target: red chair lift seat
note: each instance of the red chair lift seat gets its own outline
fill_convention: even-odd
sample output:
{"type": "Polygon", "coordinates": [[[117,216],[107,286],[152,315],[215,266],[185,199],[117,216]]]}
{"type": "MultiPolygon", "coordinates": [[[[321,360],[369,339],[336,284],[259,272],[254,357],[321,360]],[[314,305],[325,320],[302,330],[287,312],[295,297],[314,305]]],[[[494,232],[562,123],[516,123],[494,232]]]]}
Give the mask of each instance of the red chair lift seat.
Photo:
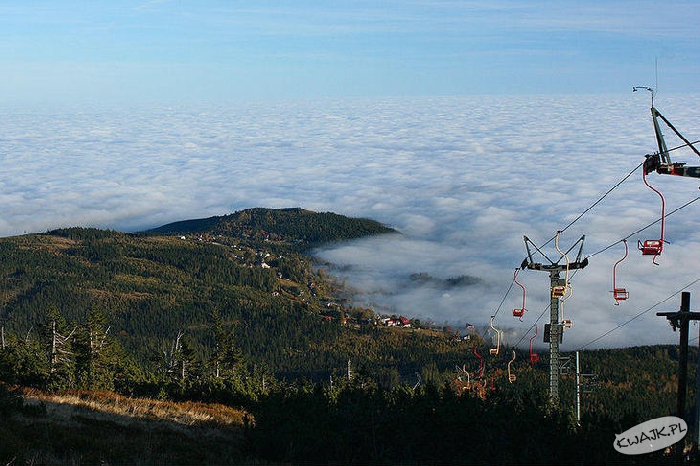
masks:
{"type": "Polygon", "coordinates": [[[518,268],[516,268],[514,272],[513,279],[514,283],[521,287],[522,291],[522,307],[518,309],[513,309],[513,316],[519,318],[522,322],[522,317],[524,316],[526,304],[526,290],[524,286],[517,280],[518,268]]]}
{"type": "Polygon", "coordinates": [[[613,291],[613,296],[616,301],[628,300],[629,296],[629,292],[624,288],[615,288],[613,291]]]}
{"type": "Polygon", "coordinates": [[[537,363],[540,359],[540,355],[534,352],[533,351],[533,340],[537,337],[538,333],[538,328],[536,324],[535,327],[535,333],[532,338],[531,336],[530,343],[530,348],[529,353],[531,365],[537,363]]]}
{"type": "Polygon", "coordinates": [[[648,255],[657,256],[661,254],[663,250],[663,240],[645,240],[643,244],[640,244],[639,248],[643,255],[648,255]]]}
{"type": "Polygon", "coordinates": [[[642,243],[638,241],[638,247],[641,251],[643,255],[649,255],[654,256],[653,259],[654,264],[657,265],[656,261],[656,257],[660,256],[663,250],[663,246],[665,239],[665,200],[663,194],[655,188],[649,184],[646,178],[646,171],[643,169],[643,180],[646,185],[659,195],[661,202],[661,237],[657,240],[646,240],[642,243]]]}

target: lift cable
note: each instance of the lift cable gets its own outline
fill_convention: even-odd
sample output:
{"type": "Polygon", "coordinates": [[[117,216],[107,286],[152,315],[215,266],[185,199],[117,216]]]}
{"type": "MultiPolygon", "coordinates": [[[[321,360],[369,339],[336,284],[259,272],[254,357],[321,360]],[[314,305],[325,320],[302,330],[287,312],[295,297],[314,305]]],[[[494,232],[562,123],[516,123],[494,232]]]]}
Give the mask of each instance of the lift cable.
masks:
{"type": "Polygon", "coordinates": [[[598,337],[592,340],[588,343],[577,349],[582,350],[594,343],[602,339],[610,334],[616,330],[621,328],[645,314],[649,312],[659,305],[664,303],[668,301],[683,291],[696,283],[700,281],[700,278],[696,278],[696,279],[689,283],[672,294],[663,300],[658,302],[652,306],[643,311],[642,311],[623,323],[619,324],[615,327],[604,333],[598,337]]]}
{"type": "MultiPolygon", "coordinates": [[[[537,325],[539,321],[551,307],[551,303],[546,306],[534,322],[527,330],[523,335],[519,341],[512,347],[516,350],[519,346],[527,336],[532,328],[533,328],[537,325]]],[[[572,277],[575,273],[575,270],[573,274],[572,272],[572,277]]]]}
{"type": "Polygon", "coordinates": [[[666,152],[670,152],[676,150],[686,147],[690,147],[692,149],[697,153],[697,151],[695,151],[694,145],[698,143],[700,143],[700,140],[696,140],[696,141],[685,143],[667,150],[666,151],[666,152]]]}
{"type": "MultiPolygon", "coordinates": [[[[602,253],[621,242],[627,240],[631,237],[640,233],[651,227],[662,220],[659,218],[642,228],[613,243],[594,253],[588,255],[589,258],[602,253]]],[[[673,211],[666,213],[665,216],[667,217],[674,213],[681,210],[695,202],[700,200],[700,196],[698,196],[673,210],[673,211]]]]}
{"type": "MultiPolygon", "coordinates": [[[[602,196],[578,215],[578,216],[562,229],[558,231],[562,233],[575,224],[579,220],[587,213],[606,198],[612,191],[618,187],[628,179],[636,171],[645,163],[642,161],[633,169],[628,173],[619,181],[605,192],[602,196]]],[[[540,247],[544,247],[556,238],[556,234],[546,242],[540,247]]]]}
{"type": "MultiPolygon", "coordinates": [[[[499,305],[496,310],[492,316],[493,320],[497,315],[507,298],[514,285],[514,281],[515,280],[511,281],[510,285],[506,291],[499,305]]],[[[490,327],[484,330],[481,335],[481,338],[485,340],[486,336],[490,329],[490,327]]]]}

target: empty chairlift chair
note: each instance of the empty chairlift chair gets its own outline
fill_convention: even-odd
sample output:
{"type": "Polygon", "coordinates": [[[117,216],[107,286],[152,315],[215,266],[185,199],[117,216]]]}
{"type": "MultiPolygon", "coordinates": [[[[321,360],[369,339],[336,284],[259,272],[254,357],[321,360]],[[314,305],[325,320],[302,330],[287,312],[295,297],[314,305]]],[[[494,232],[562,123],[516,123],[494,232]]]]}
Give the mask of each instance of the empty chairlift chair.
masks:
{"type": "Polygon", "coordinates": [[[508,379],[510,383],[513,383],[516,379],[517,378],[515,374],[511,372],[511,365],[514,361],[516,357],[516,353],[513,349],[512,354],[512,358],[509,362],[507,366],[508,374],[508,379]]]}
{"type": "Polygon", "coordinates": [[[613,274],[612,278],[613,284],[613,297],[615,301],[615,305],[619,305],[621,300],[622,301],[629,299],[629,294],[626,289],[621,287],[617,287],[616,279],[617,267],[628,255],[628,246],[627,241],[623,238],[623,242],[625,246],[625,252],[624,256],[615,263],[613,267],[613,274]]]}
{"type": "Polygon", "coordinates": [[[517,281],[518,268],[516,268],[513,277],[514,282],[521,287],[522,291],[522,308],[517,308],[513,310],[513,316],[519,318],[522,322],[522,318],[526,310],[526,289],[521,283],[517,281]]]}
{"type": "Polygon", "coordinates": [[[557,231],[555,238],[555,248],[566,261],[565,280],[564,285],[556,285],[551,287],[551,293],[553,298],[563,298],[567,299],[571,296],[566,296],[571,290],[571,286],[569,283],[569,275],[570,261],[566,253],[561,250],[558,243],[559,237],[562,231],[557,231]]]}
{"type": "Polygon", "coordinates": [[[663,250],[665,229],[665,199],[661,192],[656,189],[648,183],[646,175],[646,170],[643,170],[643,181],[648,187],[658,194],[661,199],[661,235],[659,239],[655,239],[645,240],[643,243],[638,240],[638,248],[642,253],[642,255],[649,255],[654,256],[652,260],[655,265],[659,265],[656,260],[658,256],[660,256],[663,250]]]}
{"type": "Polygon", "coordinates": [[[496,344],[496,348],[492,348],[489,350],[490,354],[497,355],[499,354],[500,349],[501,331],[494,327],[493,322],[494,316],[491,316],[490,321],[490,326],[496,333],[497,340],[496,344]]]}
{"type": "Polygon", "coordinates": [[[540,355],[534,352],[533,351],[533,341],[537,336],[538,332],[538,328],[536,324],[535,327],[535,333],[532,338],[531,336],[530,342],[530,346],[529,353],[531,365],[537,363],[540,359],[540,355]]]}

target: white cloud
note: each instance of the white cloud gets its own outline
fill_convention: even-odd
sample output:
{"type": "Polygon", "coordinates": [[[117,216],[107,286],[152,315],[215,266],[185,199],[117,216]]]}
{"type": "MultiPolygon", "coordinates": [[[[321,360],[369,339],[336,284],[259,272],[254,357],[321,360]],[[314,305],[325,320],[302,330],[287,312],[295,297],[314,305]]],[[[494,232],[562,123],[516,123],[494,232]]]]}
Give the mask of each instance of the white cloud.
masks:
{"type": "MultiPolygon", "coordinates": [[[[205,106],[24,112],[4,110],[0,154],[0,199],[3,209],[0,234],[11,235],[73,225],[94,226],[134,231],[178,220],[224,214],[247,207],[297,207],[373,218],[398,229],[402,235],[361,240],[317,252],[320,257],[337,265],[333,270],[358,290],[357,304],[443,323],[486,325],[494,313],[510,344],[529,345],[527,334],[549,304],[548,274],[524,269],[517,278],[527,287],[527,312],[522,323],[511,315],[522,299],[517,286],[504,296],[526,252],[523,234],[540,246],[573,221],[655,149],[647,101],[632,93],[618,96],[486,97],[321,101],[269,105],[205,106]]],[[[564,311],[576,324],[566,332],[563,349],[575,349],[624,324],[592,347],[676,342],[678,337],[655,312],[678,309],[679,295],[653,308],[700,275],[698,217],[699,201],[666,219],[667,246],[656,267],[636,249],[636,241],[659,237],[659,224],[629,238],[630,256],[620,265],[618,279],[630,292],[630,299],[616,307],[610,293],[612,266],[623,254],[622,244],[605,248],[659,218],[660,198],[643,184],[639,170],[561,234],[562,248],[585,234],[584,255],[592,255],[589,267],[572,275],[573,294],[564,311]]],[[[660,97],[656,105],[688,138],[700,136],[699,96],[660,97]]],[[[698,180],[654,175],[649,180],[665,194],[669,211],[698,196],[698,180]]],[[[676,151],[673,159],[700,165],[696,155],[676,151]]],[[[556,260],[553,242],[542,249],[556,260]]],[[[700,286],[697,282],[687,289],[697,294],[700,286]]]]}

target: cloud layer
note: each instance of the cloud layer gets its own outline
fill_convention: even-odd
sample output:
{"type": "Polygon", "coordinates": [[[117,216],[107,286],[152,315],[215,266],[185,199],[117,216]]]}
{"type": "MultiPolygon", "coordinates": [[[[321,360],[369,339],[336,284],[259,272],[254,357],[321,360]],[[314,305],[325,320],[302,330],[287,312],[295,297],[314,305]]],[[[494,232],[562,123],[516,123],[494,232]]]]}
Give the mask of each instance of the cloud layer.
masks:
{"type": "MultiPolygon", "coordinates": [[[[541,328],[548,316],[549,277],[547,273],[524,270],[517,277],[527,290],[527,312],[521,323],[511,312],[522,304],[521,288],[512,286],[513,273],[525,256],[524,234],[552,259],[559,257],[550,238],[576,220],[559,238],[564,250],[585,234],[584,255],[590,255],[590,266],[572,275],[573,294],[563,312],[575,325],[565,333],[563,349],[678,342],[678,336],[656,312],[678,309],[680,289],[698,293],[700,273],[699,201],[666,218],[666,238],[669,242],[657,266],[635,249],[637,240],[659,238],[659,224],[629,238],[630,257],[618,267],[618,284],[629,289],[631,299],[615,307],[611,292],[612,265],[624,254],[624,245],[614,243],[660,218],[660,197],[643,184],[640,169],[590,210],[586,210],[656,149],[646,96],[633,95],[324,100],[270,104],[207,105],[175,107],[16,111],[4,110],[0,150],[1,236],[76,225],[136,231],[179,220],[224,214],[247,207],[298,207],[373,218],[398,229],[402,234],[361,240],[316,252],[332,271],[357,290],[356,305],[462,327],[467,323],[484,326],[495,313],[495,325],[508,330],[507,343],[518,344],[536,322],[541,328]],[[621,325],[605,338],[595,339],[621,325]]],[[[700,137],[700,96],[658,96],[656,106],[691,141],[700,137]]],[[[665,194],[668,212],[697,197],[700,180],[651,174],[648,180],[665,194]]],[[[700,166],[696,155],[679,149],[673,153],[674,160],[700,166]]],[[[681,143],[669,131],[665,131],[669,148],[681,143]]]]}

